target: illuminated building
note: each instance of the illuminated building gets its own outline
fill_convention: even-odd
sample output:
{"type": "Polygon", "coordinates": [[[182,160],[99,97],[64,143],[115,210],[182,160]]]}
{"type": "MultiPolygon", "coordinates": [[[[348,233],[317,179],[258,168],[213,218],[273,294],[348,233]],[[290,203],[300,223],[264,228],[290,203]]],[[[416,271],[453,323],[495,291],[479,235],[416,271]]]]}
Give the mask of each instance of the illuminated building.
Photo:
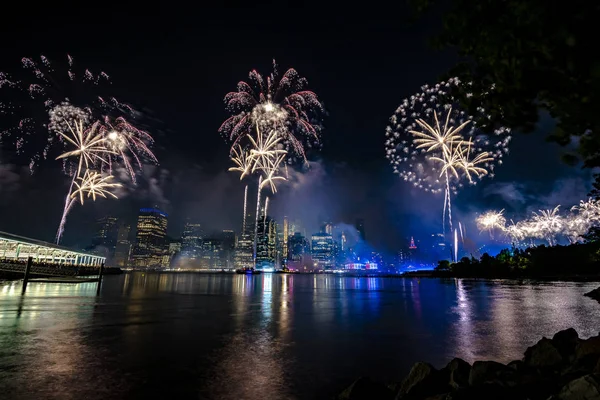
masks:
{"type": "Polygon", "coordinates": [[[130,229],[131,229],[130,225],[126,225],[124,224],[119,227],[117,238],[117,241],[115,249],[114,264],[118,267],[128,267],[131,254],[130,229]]]}
{"type": "Polygon", "coordinates": [[[163,256],[168,253],[166,240],[167,222],[167,214],[155,208],[142,208],[139,213],[137,225],[136,242],[132,257],[132,264],[136,267],[149,267],[154,268],[164,266],[163,256]]]}
{"type": "Polygon", "coordinates": [[[168,262],[163,263],[169,265],[173,264],[177,257],[181,251],[182,243],[180,240],[171,240],[169,241],[168,254],[168,262]]]}
{"type": "Polygon", "coordinates": [[[96,252],[100,253],[110,261],[114,255],[117,242],[118,230],[117,218],[110,216],[105,216],[97,220],[97,232],[95,236],[92,240],[92,245],[96,252]]]}
{"type": "Polygon", "coordinates": [[[215,238],[205,238],[202,243],[201,268],[204,269],[220,269],[228,267],[224,261],[224,252],[223,239],[217,237],[215,238]]]}
{"type": "Polygon", "coordinates": [[[32,257],[34,262],[38,263],[61,264],[88,266],[99,266],[107,260],[97,255],[77,251],[53,244],[4,232],[0,232],[0,263],[26,263],[28,258],[32,257]]]}
{"type": "Polygon", "coordinates": [[[316,267],[324,270],[332,268],[334,265],[334,244],[332,235],[323,232],[312,235],[311,246],[311,252],[313,261],[316,267]]]}
{"type": "Polygon", "coordinates": [[[379,269],[378,264],[375,262],[365,262],[363,263],[359,262],[356,262],[352,263],[348,263],[345,265],[345,269],[348,270],[359,270],[370,271],[374,271],[379,269]]]}
{"type": "Polygon", "coordinates": [[[284,216],[283,227],[283,233],[282,248],[282,252],[283,260],[287,260],[288,256],[288,251],[289,227],[288,218],[284,216]]]}
{"type": "Polygon", "coordinates": [[[199,257],[202,249],[202,243],[203,233],[200,224],[187,221],[183,229],[182,238],[181,251],[185,257],[193,259],[199,257]]]}
{"type": "Polygon", "coordinates": [[[237,243],[235,251],[234,264],[236,268],[240,268],[249,267],[253,266],[253,235],[248,232],[241,235],[237,243]]]}
{"type": "Polygon", "coordinates": [[[295,232],[289,239],[289,254],[288,259],[292,261],[301,261],[304,255],[309,252],[309,247],[308,243],[303,235],[299,232],[295,232]]]}
{"type": "Polygon", "coordinates": [[[355,227],[359,236],[361,240],[361,241],[365,241],[366,236],[365,235],[364,219],[358,219],[357,218],[355,227]]]}
{"type": "Polygon", "coordinates": [[[276,259],[277,231],[275,221],[270,217],[264,215],[264,209],[263,211],[263,215],[259,217],[257,235],[257,249],[256,264],[257,268],[265,266],[273,267],[275,263],[276,259]]]}

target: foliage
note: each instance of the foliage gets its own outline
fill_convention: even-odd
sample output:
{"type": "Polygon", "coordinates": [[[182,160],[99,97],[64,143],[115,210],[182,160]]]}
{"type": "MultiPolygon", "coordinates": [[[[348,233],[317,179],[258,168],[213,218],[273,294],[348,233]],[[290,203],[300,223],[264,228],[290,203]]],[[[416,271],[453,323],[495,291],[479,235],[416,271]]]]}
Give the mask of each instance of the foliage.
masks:
{"type": "MultiPolygon", "coordinates": [[[[448,266],[453,276],[468,277],[537,277],[582,274],[600,274],[600,241],[581,244],[574,244],[566,246],[555,246],[549,247],[541,246],[524,249],[504,249],[497,256],[493,257],[486,253],[479,259],[464,257],[459,261],[448,266]]],[[[441,266],[443,262],[435,270],[445,270],[441,266]]]]}
{"type": "MultiPolygon", "coordinates": [[[[445,13],[442,31],[432,41],[437,48],[455,48],[463,60],[450,71],[450,76],[458,76],[464,81],[473,81],[473,94],[484,93],[493,85],[495,89],[489,96],[463,97],[464,104],[471,109],[481,106],[488,110],[493,121],[524,132],[533,130],[538,120],[540,110],[548,112],[558,123],[550,139],[564,145],[570,143],[573,135],[579,137],[579,158],[583,159],[587,167],[600,166],[600,120],[595,116],[600,107],[600,59],[595,32],[600,13],[600,3],[586,0],[575,0],[568,2],[549,2],[542,0],[482,0],[475,2],[464,0],[451,0],[450,9],[445,13]]],[[[446,7],[447,2],[440,0],[411,0],[414,10],[421,13],[432,6],[446,7]]],[[[574,162],[578,159],[571,153],[566,160],[574,162]]]]}

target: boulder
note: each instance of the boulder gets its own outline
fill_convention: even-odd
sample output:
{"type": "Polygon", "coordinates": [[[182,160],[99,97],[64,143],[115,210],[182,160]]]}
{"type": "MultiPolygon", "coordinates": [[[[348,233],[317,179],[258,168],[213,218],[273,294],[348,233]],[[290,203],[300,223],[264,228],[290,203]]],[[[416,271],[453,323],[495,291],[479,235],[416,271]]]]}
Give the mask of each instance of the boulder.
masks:
{"type": "Polygon", "coordinates": [[[574,357],[575,349],[580,340],[578,334],[575,329],[569,328],[558,332],[554,335],[552,339],[552,343],[556,348],[559,352],[563,358],[564,362],[568,362],[574,357]]]}
{"type": "Polygon", "coordinates": [[[570,382],[562,388],[558,395],[552,397],[552,400],[596,400],[600,399],[600,382],[597,376],[591,375],[587,375],[570,382]]]}
{"type": "Polygon", "coordinates": [[[590,337],[590,338],[586,340],[580,341],[575,350],[575,358],[578,359],[591,355],[600,355],[600,336],[590,337]]]}
{"type": "Polygon", "coordinates": [[[457,389],[461,387],[465,387],[469,385],[469,377],[471,370],[471,365],[467,362],[459,358],[454,358],[445,368],[449,374],[449,384],[452,388],[457,389]]]}
{"type": "Polygon", "coordinates": [[[593,290],[589,292],[583,295],[591,298],[599,302],[600,302],[600,287],[598,288],[593,290]]]}
{"type": "Polygon", "coordinates": [[[516,371],[512,368],[494,361],[476,361],[472,366],[469,377],[469,385],[474,386],[486,383],[496,383],[505,386],[515,386],[517,383],[516,371]]]}
{"type": "Polygon", "coordinates": [[[390,400],[394,399],[394,393],[384,385],[375,382],[369,379],[370,378],[361,377],[354,382],[338,396],[338,399],[343,400],[390,400]]]}
{"type": "Polygon", "coordinates": [[[560,366],[563,362],[563,358],[558,350],[550,339],[543,338],[536,344],[528,348],[525,353],[524,361],[526,365],[541,368],[554,368],[560,366]]]}
{"type": "Polygon", "coordinates": [[[459,389],[450,393],[446,396],[446,400],[508,400],[506,399],[515,400],[525,400],[528,398],[515,390],[498,384],[488,383],[459,389]]]}
{"type": "Polygon", "coordinates": [[[404,380],[397,395],[396,399],[407,398],[417,398],[421,399],[448,392],[451,389],[448,384],[448,376],[447,371],[438,371],[431,365],[427,363],[417,362],[411,369],[410,373],[404,380]]]}

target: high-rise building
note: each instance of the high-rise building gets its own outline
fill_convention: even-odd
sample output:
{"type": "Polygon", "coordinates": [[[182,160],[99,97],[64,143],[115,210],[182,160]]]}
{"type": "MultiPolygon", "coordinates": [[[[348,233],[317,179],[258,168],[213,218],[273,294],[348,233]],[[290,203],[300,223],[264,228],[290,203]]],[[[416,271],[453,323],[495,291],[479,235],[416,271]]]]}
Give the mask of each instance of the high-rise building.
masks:
{"type": "Polygon", "coordinates": [[[114,264],[118,267],[128,267],[131,255],[131,244],[130,237],[131,225],[124,224],[119,227],[116,245],[115,249],[114,264]]]}
{"type": "Polygon", "coordinates": [[[181,251],[182,244],[181,240],[170,239],[169,242],[168,252],[169,258],[169,266],[173,265],[174,263],[177,259],[181,251]]]}
{"type": "Polygon", "coordinates": [[[133,253],[132,260],[133,265],[137,267],[159,267],[164,265],[163,255],[168,254],[168,245],[166,241],[167,223],[167,214],[155,208],[142,208],[139,213],[137,225],[136,242],[133,253]]]}
{"type": "Polygon", "coordinates": [[[247,232],[241,234],[236,246],[235,253],[234,264],[236,268],[240,268],[249,267],[253,266],[253,234],[247,232]]]}
{"type": "Polygon", "coordinates": [[[284,216],[283,227],[282,248],[282,254],[283,260],[287,260],[288,259],[289,231],[289,222],[287,216],[284,216]]]}
{"type": "Polygon", "coordinates": [[[194,258],[199,257],[201,252],[202,246],[203,232],[200,224],[195,222],[188,221],[185,225],[182,235],[181,246],[181,250],[184,256],[190,258],[194,258]]]}
{"type": "Polygon", "coordinates": [[[322,232],[313,234],[311,240],[312,244],[311,251],[313,262],[321,269],[326,270],[334,267],[334,244],[332,235],[322,232]]]}
{"type": "Polygon", "coordinates": [[[265,267],[263,266],[273,267],[275,263],[276,259],[277,231],[275,221],[269,216],[262,215],[259,219],[258,223],[257,238],[256,265],[258,267],[265,267]]]}
{"type": "Polygon", "coordinates": [[[310,248],[304,236],[299,232],[295,232],[289,239],[289,257],[288,257],[290,261],[300,261],[305,254],[309,252],[310,248]]]}
{"type": "Polygon", "coordinates": [[[355,227],[358,233],[361,240],[361,241],[365,241],[366,238],[365,233],[364,220],[362,219],[358,219],[357,218],[355,227]]]}
{"type": "Polygon", "coordinates": [[[219,237],[208,237],[203,240],[202,245],[202,254],[201,267],[204,269],[219,269],[228,267],[224,262],[224,246],[223,239],[219,237]]]}
{"type": "Polygon", "coordinates": [[[231,268],[233,267],[235,252],[236,236],[234,230],[222,230],[221,234],[223,253],[223,268],[231,268]]]}
{"type": "Polygon", "coordinates": [[[119,227],[117,223],[117,218],[110,216],[105,216],[97,220],[97,230],[96,234],[92,240],[92,244],[95,250],[103,256],[107,258],[107,262],[111,263],[113,257],[114,257],[119,227]]]}

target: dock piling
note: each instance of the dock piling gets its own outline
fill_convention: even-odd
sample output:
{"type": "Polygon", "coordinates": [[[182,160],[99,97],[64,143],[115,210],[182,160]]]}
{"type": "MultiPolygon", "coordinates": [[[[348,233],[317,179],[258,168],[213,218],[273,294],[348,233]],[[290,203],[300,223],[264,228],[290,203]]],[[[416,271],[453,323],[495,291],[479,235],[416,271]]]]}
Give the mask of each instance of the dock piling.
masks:
{"type": "Polygon", "coordinates": [[[24,295],[26,291],[27,285],[28,284],[31,267],[33,262],[33,259],[30,255],[27,260],[27,264],[25,270],[23,283],[22,290],[22,295],[24,295]]]}
{"type": "Polygon", "coordinates": [[[95,294],[99,295],[100,293],[101,286],[103,275],[105,265],[103,262],[100,267],[99,275],[98,280],[97,289],[97,293],[95,294]]]}

